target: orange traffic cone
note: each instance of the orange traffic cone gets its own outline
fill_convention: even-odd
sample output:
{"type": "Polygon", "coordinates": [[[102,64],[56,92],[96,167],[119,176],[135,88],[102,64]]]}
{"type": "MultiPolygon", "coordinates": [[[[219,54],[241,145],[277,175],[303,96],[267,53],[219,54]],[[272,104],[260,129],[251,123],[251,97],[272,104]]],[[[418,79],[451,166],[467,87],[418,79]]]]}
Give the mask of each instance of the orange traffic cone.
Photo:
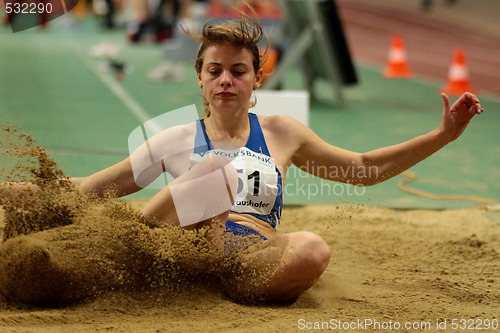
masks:
{"type": "Polygon", "coordinates": [[[466,64],[465,54],[462,48],[457,47],[454,52],[453,57],[453,61],[449,69],[448,76],[448,81],[446,86],[441,91],[449,95],[460,95],[466,92],[470,92],[474,93],[475,89],[470,86],[466,64]]]}
{"type": "Polygon", "coordinates": [[[412,72],[410,68],[407,63],[406,54],[402,37],[396,34],[392,37],[391,46],[389,53],[389,58],[388,63],[384,71],[384,76],[387,78],[408,78],[412,76],[412,72]]]}

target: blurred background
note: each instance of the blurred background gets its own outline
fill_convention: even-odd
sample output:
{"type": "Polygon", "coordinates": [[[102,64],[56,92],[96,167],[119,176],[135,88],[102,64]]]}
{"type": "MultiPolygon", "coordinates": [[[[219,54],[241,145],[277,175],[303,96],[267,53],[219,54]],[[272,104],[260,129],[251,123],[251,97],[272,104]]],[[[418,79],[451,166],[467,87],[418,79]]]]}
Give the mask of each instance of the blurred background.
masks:
{"type": "MultiPolygon", "coordinates": [[[[273,91],[309,92],[308,125],[325,140],[337,146],[360,152],[398,143],[434,129],[439,123],[442,111],[441,90],[447,91],[453,101],[463,88],[477,93],[485,110],[484,114],[474,119],[463,137],[412,169],[418,177],[411,187],[437,194],[461,194],[500,200],[500,109],[500,27],[497,22],[500,12],[500,2],[495,0],[390,0],[380,1],[358,0],[255,0],[247,2],[254,7],[270,39],[271,51],[267,65],[268,83],[264,88],[273,91]]],[[[11,124],[33,134],[41,145],[45,146],[68,176],[85,176],[120,161],[128,155],[127,139],[132,130],[149,119],[186,105],[195,104],[200,115],[203,108],[193,63],[198,45],[183,34],[180,28],[199,29],[208,19],[221,20],[235,17],[234,8],[245,8],[241,2],[228,0],[92,0],[68,1],[53,15],[12,15],[5,0],[0,16],[0,120],[2,127],[11,124]]],[[[405,177],[400,176],[381,184],[362,189],[324,181],[291,169],[285,190],[285,204],[336,204],[348,202],[397,208],[468,208],[484,205],[470,200],[436,200],[401,191],[397,184],[405,177]]],[[[129,197],[133,199],[147,199],[153,192],[146,190],[129,197]]],[[[278,113],[292,112],[278,109],[278,113]]]]}

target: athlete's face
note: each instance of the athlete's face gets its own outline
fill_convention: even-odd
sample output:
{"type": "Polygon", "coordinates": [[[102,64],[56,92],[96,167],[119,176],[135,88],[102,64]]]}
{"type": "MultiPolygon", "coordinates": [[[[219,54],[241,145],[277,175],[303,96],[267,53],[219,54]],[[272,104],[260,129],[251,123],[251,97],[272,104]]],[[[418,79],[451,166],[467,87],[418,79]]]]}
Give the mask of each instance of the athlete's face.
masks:
{"type": "Polygon", "coordinates": [[[249,105],[252,91],[261,85],[263,69],[259,69],[256,74],[252,64],[252,56],[250,51],[241,47],[225,44],[215,44],[206,49],[203,56],[203,65],[200,73],[198,73],[198,81],[200,86],[203,90],[203,96],[208,101],[211,111],[218,110],[230,110],[234,111],[243,109],[247,112],[249,105]]]}

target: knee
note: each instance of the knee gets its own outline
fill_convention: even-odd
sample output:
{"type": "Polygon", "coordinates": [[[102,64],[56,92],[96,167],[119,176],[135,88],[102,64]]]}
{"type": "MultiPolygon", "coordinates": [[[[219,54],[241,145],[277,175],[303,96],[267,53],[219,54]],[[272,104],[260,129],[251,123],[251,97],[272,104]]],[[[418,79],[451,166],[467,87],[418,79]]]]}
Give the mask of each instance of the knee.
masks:
{"type": "Polygon", "coordinates": [[[258,274],[260,280],[254,285],[257,287],[252,286],[253,278],[246,279],[247,277],[234,281],[237,287],[232,288],[231,297],[236,300],[243,301],[248,295],[250,300],[256,299],[270,301],[287,301],[294,300],[306,290],[313,286],[329,264],[330,256],[330,251],[329,247],[323,239],[314,233],[302,231],[304,232],[295,232],[282,237],[276,236],[277,243],[268,248],[276,249],[280,249],[278,257],[272,262],[281,268],[276,271],[271,270],[271,275],[267,283],[261,285],[261,279],[265,274],[258,274]],[[286,241],[282,243],[279,243],[281,239],[286,241]]]}
{"type": "Polygon", "coordinates": [[[319,236],[310,232],[299,232],[296,236],[295,246],[294,250],[296,253],[296,260],[292,263],[299,278],[302,282],[305,289],[311,288],[328,266],[331,255],[330,249],[327,243],[319,236]]]}

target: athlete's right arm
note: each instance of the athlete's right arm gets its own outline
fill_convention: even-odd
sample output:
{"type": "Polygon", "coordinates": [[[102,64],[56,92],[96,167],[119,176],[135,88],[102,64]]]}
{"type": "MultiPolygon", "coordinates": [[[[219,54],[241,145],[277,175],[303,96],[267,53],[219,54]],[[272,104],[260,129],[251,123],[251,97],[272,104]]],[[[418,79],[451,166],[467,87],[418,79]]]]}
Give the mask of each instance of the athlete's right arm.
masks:
{"type": "MultiPolygon", "coordinates": [[[[143,188],[138,186],[131,167],[130,157],[129,157],[112,166],[86,177],[72,177],[68,179],[80,192],[95,195],[99,197],[106,195],[113,195],[117,197],[121,197],[138,191],[143,188]]],[[[32,190],[37,191],[37,185],[29,182],[11,182],[7,183],[0,183],[0,207],[4,202],[5,198],[7,197],[6,193],[12,193],[32,190]]]]}
{"type": "MultiPolygon", "coordinates": [[[[142,188],[136,184],[129,157],[122,161],[110,167],[86,177],[77,177],[69,178],[69,181],[80,191],[84,193],[93,194],[102,197],[107,193],[115,195],[119,197],[136,192],[142,188]]],[[[39,188],[36,184],[28,182],[8,182],[4,183],[0,183],[0,206],[4,204],[9,192],[13,194],[17,192],[31,191],[35,191],[39,188]]]]}
{"type": "Polygon", "coordinates": [[[114,194],[119,197],[134,193],[149,185],[163,173],[167,171],[172,174],[180,174],[182,170],[187,170],[189,165],[189,152],[193,151],[195,127],[194,123],[190,125],[175,126],[161,132],[146,141],[137,148],[129,157],[114,165],[87,177],[81,178],[70,178],[70,181],[81,191],[85,193],[91,193],[101,197],[106,194],[114,194]]]}
{"type": "MultiPolygon", "coordinates": [[[[128,157],[120,162],[86,177],[73,177],[68,179],[79,191],[101,197],[105,195],[113,195],[120,197],[134,193],[146,187],[165,171],[179,175],[189,167],[189,154],[193,149],[195,128],[194,124],[172,127],[157,134],[145,142],[128,157]]],[[[5,184],[0,184],[0,206],[3,198],[5,191],[22,191],[31,186],[36,189],[36,185],[27,183],[5,184]]]]}
{"type": "Polygon", "coordinates": [[[80,192],[96,195],[100,197],[104,196],[107,193],[111,194],[112,193],[118,197],[121,197],[139,191],[141,187],[137,185],[134,177],[130,160],[130,157],[129,157],[116,164],[89,176],[79,178],[75,177],[69,179],[80,192]]]}

